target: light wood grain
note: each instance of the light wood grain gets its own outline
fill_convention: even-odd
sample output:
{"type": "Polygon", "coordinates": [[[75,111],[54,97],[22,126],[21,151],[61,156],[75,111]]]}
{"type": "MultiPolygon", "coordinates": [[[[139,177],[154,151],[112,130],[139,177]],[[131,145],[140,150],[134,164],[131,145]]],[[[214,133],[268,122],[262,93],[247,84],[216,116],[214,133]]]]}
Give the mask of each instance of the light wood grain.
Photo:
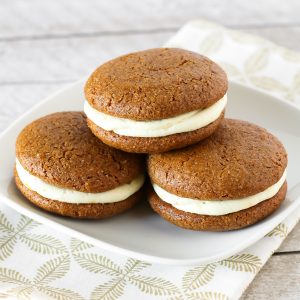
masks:
{"type": "Polygon", "coordinates": [[[155,33],[146,35],[115,36],[93,37],[82,37],[67,39],[56,39],[17,41],[6,43],[1,45],[0,58],[0,83],[37,81],[35,80],[48,81],[75,80],[88,74],[99,64],[113,57],[133,51],[148,48],[161,46],[171,35],[170,33],[155,33]]]}
{"type": "MultiPolygon", "coordinates": [[[[171,32],[140,34],[134,34],[123,36],[103,36],[95,37],[85,36],[61,39],[45,39],[39,40],[13,41],[0,44],[0,92],[3,84],[7,85],[15,83],[61,81],[73,81],[88,74],[99,64],[113,57],[129,52],[149,48],[161,46],[166,40],[172,36],[171,32]]],[[[277,42],[279,36],[283,37],[286,35],[292,36],[293,32],[285,28],[277,29],[268,30],[268,38],[277,42]],[[286,34],[280,34],[281,30],[286,34]]],[[[288,39],[289,43],[283,38],[279,40],[283,46],[294,43],[294,48],[300,50],[300,43],[298,39],[288,39]]],[[[253,33],[260,33],[263,29],[257,29],[250,31],[253,33]]],[[[0,97],[0,103],[3,98],[0,97]]]]}
{"type": "Polygon", "coordinates": [[[300,279],[300,255],[276,255],[272,256],[248,288],[242,298],[242,300],[267,300],[265,299],[284,300],[288,299],[291,300],[300,300],[300,291],[299,287],[300,279]]]}
{"type": "Polygon", "coordinates": [[[284,241],[280,248],[275,252],[284,252],[295,251],[299,251],[299,257],[300,255],[300,223],[298,223],[293,230],[284,241]]]}
{"type": "Polygon", "coordinates": [[[296,0],[280,1],[276,0],[252,1],[228,0],[174,0],[170,1],[162,0],[133,0],[129,1],[95,0],[84,1],[78,0],[45,1],[37,0],[15,1],[7,0],[1,0],[0,19],[6,22],[1,22],[0,35],[1,39],[19,36],[25,36],[30,37],[40,35],[49,35],[53,34],[64,35],[72,33],[137,30],[147,30],[155,28],[177,28],[190,19],[201,17],[211,19],[231,27],[251,27],[272,26],[276,24],[290,24],[295,23],[299,25],[300,2],[296,0]]]}

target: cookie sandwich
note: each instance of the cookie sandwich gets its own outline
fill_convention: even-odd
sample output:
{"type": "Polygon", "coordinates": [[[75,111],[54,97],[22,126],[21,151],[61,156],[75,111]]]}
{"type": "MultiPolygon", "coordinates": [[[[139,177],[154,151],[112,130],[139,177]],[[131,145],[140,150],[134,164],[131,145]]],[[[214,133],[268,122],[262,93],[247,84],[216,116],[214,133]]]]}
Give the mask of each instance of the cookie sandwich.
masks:
{"type": "Polygon", "coordinates": [[[285,198],[287,187],[286,179],[287,153],[279,140],[263,128],[244,121],[229,119],[225,119],[215,133],[200,143],[182,149],[160,154],[150,155],[147,164],[149,174],[153,187],[149,192],[150,205],[161,217],[174,224],[187,229],[200,230],[222,231],[242,228],[258,222],[274,212],[280,205],[285,198]]]}
{"type": "Polygon", "coordinates": [[[144,170],[142,158],[137,155],[123,152],[109,147],[94,136],[88,128],[85,115],[80,112],[59,112],[41,118],[33,122],[24,128],[19,135],[16,142],[16,150],[15,179],[17,187],[28,200],[37,206],[47,211],[61,215],[77,218],[106,218],[120,213],[133,207],[141,197],[144,178],[144,170]]]}
{"type": "Polygon", "coordinates": [[[210,135],[216,130],[224,116],[227,99],[226,95],[228,86],[226,74],[218,65],[206,57],[187,50],[172,48],[158,48],[133,53],[116,58],[98,67],[87,80],[85,87],[85,99],[84,110],[87,116],[88,125],[94,134],[105,143],[111,146],[128,152],[141,153],[154,153],[163,152],[193,144],[202,140],[210,135]]]}

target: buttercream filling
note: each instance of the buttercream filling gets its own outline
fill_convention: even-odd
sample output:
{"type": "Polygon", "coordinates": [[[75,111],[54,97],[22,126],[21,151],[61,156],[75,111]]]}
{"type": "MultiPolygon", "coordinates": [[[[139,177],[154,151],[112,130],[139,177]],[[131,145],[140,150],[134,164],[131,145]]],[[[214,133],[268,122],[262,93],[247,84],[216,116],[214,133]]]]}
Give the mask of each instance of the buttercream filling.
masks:
{"type": "Polygon", "coordinates": [[[132,195],[139,190],[142,186],[144,182],[144,175],[142,174],[128,183],[115,188],[104,192],[96,193],[82,192],[70,189],[60,187],[50,184],[31,174],[26,170],[22,166],[18,159],[16,159],[16,170],[21,182],[29,189],[48,199],[55,200],[62,202],[77,204],[84,204],[111,203],[123,201],[132,195]]]}
{"type": "Polygon", "coordinates": [[[225,108],[227,101],[227,93],[225,96],[212,105],[204,109],[193,111],[169,118],[165,119],[148,121],[137,121],[124,118],[115,117],[94,109],[86,100],[84,106],[84,111],[88,118],[96,125],[108,131],[112,131],[119,135],[135,137],[162,137],[178,133],[189,132],[205,127],[219,118],[225,108]]]}
{"type": "Polygon", "coordinates": [[[256,205],[261,202],[271,198],[275,196],[283,185],[286,179],[286,169],[279,181],[265,190],[257,194],[246,197],[240,199],[226,200],[204,200],[187,198],[178,196],[174,194],[170,193],[159,186],[153,183],[153,187],[156,193],[159,197],[163,201],[168,203],[179,210],[186,212],[204,215],[208,215],[215,216],[224,215],[232,213],[246,209],[256,205]]]}

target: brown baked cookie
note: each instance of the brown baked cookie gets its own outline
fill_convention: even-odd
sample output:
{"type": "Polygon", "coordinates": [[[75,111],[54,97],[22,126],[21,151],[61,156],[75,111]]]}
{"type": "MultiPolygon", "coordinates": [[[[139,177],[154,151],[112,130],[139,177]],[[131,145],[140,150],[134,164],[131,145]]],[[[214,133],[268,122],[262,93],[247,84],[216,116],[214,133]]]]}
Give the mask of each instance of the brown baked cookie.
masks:
{"type": "Polygon", "coordinates": [[[224,119],[214,134],[198,144],[166,153],[150,155],[147,162],[149,175],[155,191],[150,191],[149,201],[153,209],[168,221],[185,228],[197,230],[229,230],[241,228],[257,222],[272,213],[284,199],[286,194],[286,181],[287,153],[279,140],[264,129],[248,122],[230,119],[224,119]]]}
{"type": "Polygon", "coordinates": [[[104,142],[115,147],[129,152],[142,153],[151,153],[164,152],[172,149],[181,148],[204,139],[215,131],[224,115],[227,99],[226,95],[228,84],[226,74],[218,65],[206,57],[187,50],[172,48],[159,48],[133,53],[119,57],[104,64],[95,70],[86,83],[85,88],[85,112],[89,120],[88,124],[94,134],[104,142]]]}
{"type": "Polygon", "coordinates": [[[144,169],[143,160],[141,156],[124,152],[109,147],[94,136],[88,128],[85,115],[81,112],[62,112],[52,114],[41,118],[26,126],[19,135],[16,142],[16,155],[15,180],[18,187],[27,199],[36,205],[44,209],[61,215],[80,218],[105,218],[122,212],[132,207],[140,198],[144,177],[144,169]]]}

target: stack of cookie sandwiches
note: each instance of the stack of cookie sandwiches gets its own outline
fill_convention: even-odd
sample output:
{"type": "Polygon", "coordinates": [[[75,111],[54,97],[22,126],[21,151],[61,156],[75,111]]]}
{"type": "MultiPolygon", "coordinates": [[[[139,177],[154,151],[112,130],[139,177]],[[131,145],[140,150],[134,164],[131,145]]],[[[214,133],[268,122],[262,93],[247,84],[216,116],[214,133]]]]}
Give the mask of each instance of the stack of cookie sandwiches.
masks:
{"type": "Polygon", "coordinates": [[[221,231],[237,229],[253,224],[274,212],[285,198],[287,188],[286,179],[287,153],[280,141],[264,129],[248,122],[224,118],[227,101],[228,78],[221,67],[206,57],[187,50],[172,48],[157,48],[133,53],[116,58],[98,67],[87,80],[84,91],[85,95],[84,112],[67,112],[48,115],[28,125],[17,138],[15,178],[18,187],[28,200],[45,210],[66,216],[84,218],[103,218],[112,216],[129,209],[143,197],[146,169],[150,179],[146,189],[152,209],[169,222],[187,229],[221,231]]]}

